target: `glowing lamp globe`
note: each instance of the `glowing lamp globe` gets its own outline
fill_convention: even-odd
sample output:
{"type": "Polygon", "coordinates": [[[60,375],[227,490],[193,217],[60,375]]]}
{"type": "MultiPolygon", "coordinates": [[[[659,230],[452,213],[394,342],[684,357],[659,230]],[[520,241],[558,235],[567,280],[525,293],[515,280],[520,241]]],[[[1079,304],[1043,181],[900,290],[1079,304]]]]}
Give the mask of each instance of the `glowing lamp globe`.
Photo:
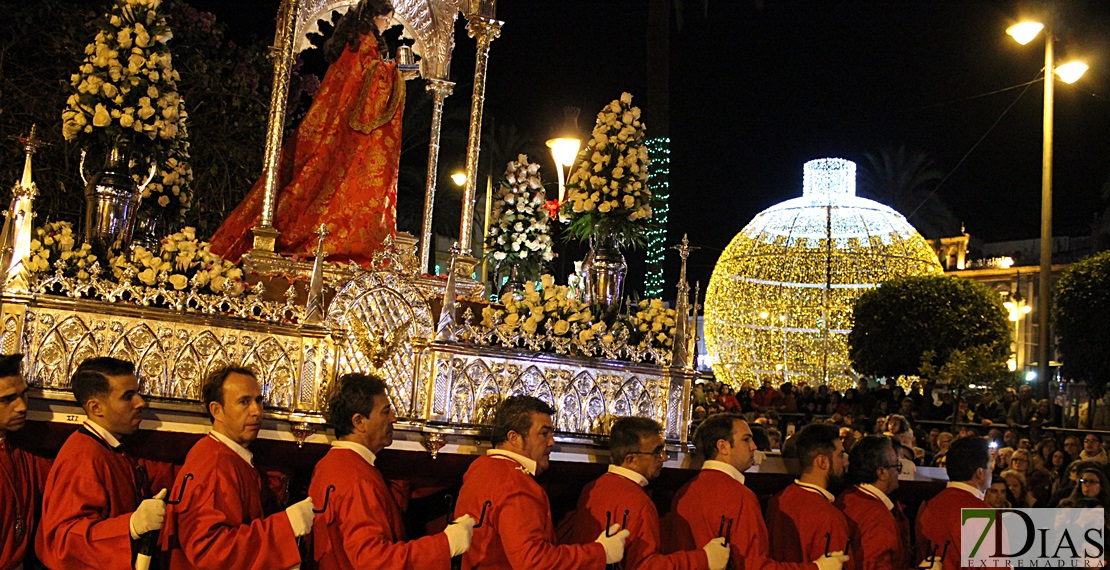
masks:
{"type": "Polygon", "coordinates": [[[852,324],[851,306],[862,293],[893,277],[942,273],[935,252],[903,216],[888,206],[855,195],[855,162],[828,157],[804,164],[803,196],[783,202],[761,212],[731,241],[714,268],[705,299],[705,340],[716,377],[736,386],[803,382],[843,389],[855,384],[848,356],[847,338],[852,324]]]}

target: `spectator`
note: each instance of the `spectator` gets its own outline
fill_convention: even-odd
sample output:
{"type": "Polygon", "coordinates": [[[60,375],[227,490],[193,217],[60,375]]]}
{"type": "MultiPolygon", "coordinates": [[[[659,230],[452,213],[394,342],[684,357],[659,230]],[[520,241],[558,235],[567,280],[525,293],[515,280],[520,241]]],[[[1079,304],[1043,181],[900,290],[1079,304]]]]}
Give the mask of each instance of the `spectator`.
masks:
{"type": "Polygon", "coordinates": [[[1082,450],[1083,445],[1079,437],[1074,435],[1068,435],[1064,441],[1063,447],[1068,456],[1074,459],[1078,459],[1082,450]]]}
{"type": "Polygon", "coordinates": [[[1005,480],[994,480],[986,491],[984,499],[992,508],[1012,508],[1012,503],[1008,500],[1009,490],[1005,480]]]}
{"type": "Polygon", "coordinates": [[[903,446],[913,448],[916,444],[911,425],[905,417],[897,414],[893,414],[887,419],[885,435],[891,436],[899,441],[903,446]]]}
{"type": "Polygon", "coordinates": [[[1073,460],[1062,450],[1056,450],[1052,456],[1051,465],[1049,468],[1054,474],[1054,484],[1062,477],[1067,478],[1067,468],[1073,460]]]}
{"type": "Polygon", "coordinates": [[[1103,465],[1107,465],[1107,455],[1102,448],[1102,440],[1100,435],[1095,433],[1088,433],[1083,440],[1083,450],[1080,454],[1079,459],[1086,461],[1094,461],[1103,465]]]}
{"type": "Polygon", "coordinates": [[[719,404],[729,413],[740,413],[741,409],[740,403],[734,395],[732,387],[726,384],[721,386],[719,394],[717,399],[719,404]]]}
{"type": "Polygon", "coordinates": [[[1026,426],[1030,424],[1036,412],[1037,406],[1037,402],[1032,396],[1032,387],[1026,384],[1021,386],[1020,391],[1020,398],[1010,406],[1008,417],[1008,423],[1012,426],[1017,425],[1026,426]]]}
{"type": "Polygon", "coordinates": [[[771,450],[781,450],[782,434],[777,428],[771,427],[766,430],[771,450]]]}
{"type": "Polygon", "coordinates": [[[912,399],[906,397],[901,400],[897,409],[897,414],[906,418],[911,424],[917,421],[917,415],[914,408],[914,403],[912,399]]]}
{"type": "Polygon", "coordinates": [[[976,421],[984,425],[990,425],[994,423],[1004,423],[1006,419],[1006,413],[1001,404],[994,400],[993,394],[988,391],[984,391],[981,396],[979,404],[975,407],[974,414],[976,421]]]}
{"type": "Polygon", "coordinates": [[[1004,447],[997,450],[996,454],[995,469],[995,474],[1001,474],[1001,472],[1010,468],[1010,461],[1014,451],[1011,447],[1004,447]]]}
{"type": "Polygon", "coordinates": [[[1010,461],[1010,468],[1020,473],[1026,478],[1028,492],[1036,499],[1035,503],[1039,506],[1044,506],[1051,497],[1051,490],[1052,478],[1050,473],[1042,468],[1037,468],[1032,465],[1032,453],[1024,448],[1014,451],[1010,461]]]}
{"type": "Polygon", "coordinates": [[[1012,469],[1007,469],[1002,472],[1000,477],[1006,481],[1008,487],[1014,498],[1012,502],[1014,508],[1030,508],[1035,506],[1036,500],[1028,490],[1027,482],[1025,476],[1021,473],[1012,469]]]}
{"type": "Polygon", "coordinates": [[[1044,468],[1054,473],[1052,460],[1057,448],[1056,440],[1051,437],[1045,437],[1036,445],[1033,460],[1033,466],[1044,468]]]}
{"type": "Polygon", "coordinates": [[[933,466],[938,467],[945,467],[946,461],[945,456],[950,445],[955,438],[950,432],[941,432],[937,438],[937,450],[933,460],[933,466]]]}
{"type": "Polygon", "coordinates": [[[1019,435],[1015,429],[1010,428],[1005,431],[1003,437],[1003,446],[1013,449],[1017,449],[1019,441],[1019,435]]]}
{"type": "Polygon", "coordinates": [[[781,413],[786,413],[790,414],[797,413],[798,409],[797,401],[793,391],[793,386],[789,381],[780,386],[778,394],[773,400],[772,407],[781,413]]]}
{"type": "Polygon", "coordinates": [[[1063,500],[1070,496],[1073,490],[1077,485],[1079,477],[1079,468],[1082,466],[1083,462],[1079,460],[1075,460],[1069,463],[1064,475],[1059,478],[1053,485],[1053,493],[1047,506],[1052,507],[1056,507],[1063,500]]]}
{"type": "Polygon", "coordinates": [[[1095,506],[1105,508],[1110,506],[1110,486],[1107,481],[1107,477],[1100,466],[1092,463],[1088,463],[1079,469],[1080,477],[1076,486],[1068,498],[1060,502],[1060,507],[1074,507],[1079,506],[1080,501],[1084,499],[1097,501],[1097,505],[1086,504],[1088,506],[1095,506]]]}

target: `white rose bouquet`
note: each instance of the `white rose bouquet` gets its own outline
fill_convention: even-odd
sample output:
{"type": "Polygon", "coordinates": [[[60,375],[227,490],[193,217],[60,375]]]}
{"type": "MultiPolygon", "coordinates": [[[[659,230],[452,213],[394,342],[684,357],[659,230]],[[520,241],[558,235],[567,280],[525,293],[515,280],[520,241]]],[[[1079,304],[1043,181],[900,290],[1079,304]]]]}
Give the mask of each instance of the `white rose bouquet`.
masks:
{"type": "Polygon", "coordinates": [[[539,283],[530,281],[525,284],[525,293],[523,299],[510,299],[503,310],[488,306],[483,309],[481,324],[487,328],[493,328],[495,317],[498,321],[498,326],[507,332],[519,329],[528,334],[545,334],[549,323],[553,337],[572,338],[581,343],[589,342],[597,335],[604,332],[606,326],[601,321],[594,322],[594,317],[588,305],[571,296],[568,287],[555,285],[553,275],[543,275],[539,283]]]}
{"type": "Polygon", "coordinates": [[[522,270],[525,278],[535,278],[545,263],[553,260],[552,239],[549,233],[549,213],[545,205],[545,193],[539,174],[539,163],[529,163],[526,155],[521,154],[516,161],[510,161],[499,184],[491,205],[489,233],[486,237],[487,257],[492,260],[500,267],[515,265],[522,270]]]}
{"type": "Polygon", "coordinates": [[[243,271],[236,265],[210,252],[208,243],[197,240],[194,228],[188,227],[162,239],[162,247],[158,256],[140,246],[134,246],[130,254],[122,253],[109,263],[116,279],[123,279],[127,268],[131,268],[136,280],[148,286],[156,285],[162,271],[168,275],[167,284],[175,290],[185,290],[195,283],[199,292],[219,295],[226,292],[230,296],[239,296],[250,288],[243,278],[243,271]]]}
{"type": "Polygon", "coordinates": [[[579,156],[566,184],[566,196],[561,215],[570,221],[567,231],[579,240],[584,240],[595,232],[615,235],[621,244],[633,247],[641,247],[646,241],[646,222],[652,217],[651,192],[647,186],[649,161],[646,143],[646,129],[640,118],[640,109],[631,105],[632,95],[623,92],[619,100],[614,100],[599,112],[590,140],[579,156]]]}
{"type": "Polygon", "coordinates": [[[61,221],[57,222],[49,222],[33,230],[29,256],[24,261],[32,275],[51,274],[55,272],[58,261],[62,262],[62,272],[64,276],[85,279],[90,277],[88,270],[97,259],[91,252],[91,246],[87,244],[76,245],[77,237],[70,222],[61,221]]]}
{"type": "MultiPolygon", "coordinates": [[[[185,139],[183,103],[177,91],[178,72],[172,68],[172,57],[166,44],[172,37],[172,31],[166,23],[160,0],[114,0],[108,12],[99,23],[100,30],[85,50],[85,60],[70,80],[73,91],[62,114],[64,138],[88,149],[123,148],[142,164],[156,163],[160,172],[143,197],[154,197],[170,212],[180,215],[192,200],[188,184],[192,176],[188,165],[188,147],[185,139]]],[[[142,167],[136,177],[143,178],[147,167],[142,167]]]]}

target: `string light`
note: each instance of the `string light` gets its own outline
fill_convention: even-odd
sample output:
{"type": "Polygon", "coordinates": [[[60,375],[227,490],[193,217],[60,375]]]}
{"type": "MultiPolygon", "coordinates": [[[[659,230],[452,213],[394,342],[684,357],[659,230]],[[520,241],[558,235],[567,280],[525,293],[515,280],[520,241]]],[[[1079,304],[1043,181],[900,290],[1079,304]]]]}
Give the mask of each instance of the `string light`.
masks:
{"type": "Polygon", "coordinates": [[[942,273],[941,266],[929,245],[901,214],[882,204],[855,196],[855,163],[841,159],[819,159],[804,165],[803,196],[777,204],[760,213],[735,237],[718,260],[710,280],[705,303],[705,336],[708,353],[715,357],[714,371],[717,377],[738,386],[748,382],[757,387],[761,381],[824,384],[841,391],[855,384],[848,357],[847,337],[852,323],[851,307],[860,294],[895,276],[942,273]]]}
{"type": "Polygon", "coordinates": [[[646,141],[650,161],[648,187],[652,194],[653,218],[647,230],[648,244],[646,250],[646,270],[644,294],[646,298],[656,298],[662,296],[665,282],[663,264],[666,247],[667,223],[669,212],[669,152],[670,139],[666,137],[654,137],[646,141]]]}

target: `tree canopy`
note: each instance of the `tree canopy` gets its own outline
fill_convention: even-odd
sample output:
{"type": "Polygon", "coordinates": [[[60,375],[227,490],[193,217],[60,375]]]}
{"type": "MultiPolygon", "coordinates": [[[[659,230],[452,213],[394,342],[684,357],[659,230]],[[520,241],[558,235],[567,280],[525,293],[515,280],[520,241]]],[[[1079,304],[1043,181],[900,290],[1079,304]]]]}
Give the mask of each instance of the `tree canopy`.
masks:
{"type": "Polygon", "coordinates": [[[944,276],[915,276],[894,279],[862,295],[854,305],[854,325],[849,337],[849,354],[855,370],[862,374],[880,377],[894,377],[902,375],[920,375],[954,383],[963,383],[975,379],[991,383],[1008,375],[1006,364],[1010,351],[1010,328],[999,296],[983,285],[963,278],[944,276]]]}
{"type": "Polygon", "coordinates": [[[1106,388],[1110,373],[1110,294],[1110,252],[1103,252],[1075,263],[1063,272],[1056,286],[1055,311],[1055,329],[1063,362],[1063,373],[1067,378],[1086,381],[1094,394],[1101,394],[1106,388]]]}

